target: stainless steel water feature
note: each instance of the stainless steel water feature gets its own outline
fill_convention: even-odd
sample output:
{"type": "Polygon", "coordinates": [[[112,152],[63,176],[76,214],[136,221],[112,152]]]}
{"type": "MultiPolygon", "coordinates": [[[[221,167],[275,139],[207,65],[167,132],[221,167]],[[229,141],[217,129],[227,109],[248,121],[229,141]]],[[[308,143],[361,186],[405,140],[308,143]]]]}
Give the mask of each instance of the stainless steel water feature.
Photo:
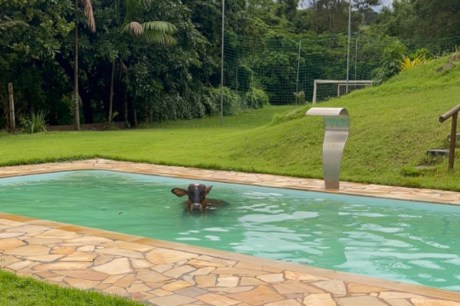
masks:
{"type": "Polygon", "coordinates": [[[323,144],[323,151],[322,155],[323,165],[323,173],[326,189],[339,189],[339,183],[340,169],[343,152],[349,132],[349,118],[347,110],[343,108],[313,107],[306,112],[306,115],[317,115],[324,116],[325,136],[323,144]]]}

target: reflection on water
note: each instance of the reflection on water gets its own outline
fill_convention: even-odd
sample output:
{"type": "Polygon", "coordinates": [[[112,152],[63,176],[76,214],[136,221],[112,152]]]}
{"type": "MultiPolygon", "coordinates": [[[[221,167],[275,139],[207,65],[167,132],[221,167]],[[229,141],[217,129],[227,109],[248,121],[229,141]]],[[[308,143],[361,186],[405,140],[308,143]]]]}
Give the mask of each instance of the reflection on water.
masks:
{"type": "Polygon", "coordinates": [[[204,214],[186,212],[183,201],[169,192],[172,187],[186,187],[191,181],[154,176],[98,171],[76,171],[69,172],[4,179],[0,179],[0,211],[63,222],[95,227],[165,240],[181,242],[264,257],[297,262],[332,269],[364,274],[447,289],[460,291],[460,238],[460,211],[458,207],[327,194],[228,184],[202,182],[214,185],[210,197],[223,201],[222,205],[204,214]]]}

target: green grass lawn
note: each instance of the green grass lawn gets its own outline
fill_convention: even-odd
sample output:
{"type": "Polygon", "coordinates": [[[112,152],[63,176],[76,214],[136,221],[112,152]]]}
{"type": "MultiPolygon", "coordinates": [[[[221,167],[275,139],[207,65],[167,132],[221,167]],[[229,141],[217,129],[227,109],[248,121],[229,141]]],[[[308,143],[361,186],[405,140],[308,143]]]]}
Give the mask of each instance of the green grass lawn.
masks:
{"type": "Polygon", "coordinates": [[[83,291],[75,289],[65,288],[56,285],[52,285],[27,277],[18,277],[12,273],[0,270],[0,305],[40,306],[54,306],[86,305],[109,306],[127,306],[144,305],[139,303],[123,298],[101,294],[93,291],[83,291]]]}

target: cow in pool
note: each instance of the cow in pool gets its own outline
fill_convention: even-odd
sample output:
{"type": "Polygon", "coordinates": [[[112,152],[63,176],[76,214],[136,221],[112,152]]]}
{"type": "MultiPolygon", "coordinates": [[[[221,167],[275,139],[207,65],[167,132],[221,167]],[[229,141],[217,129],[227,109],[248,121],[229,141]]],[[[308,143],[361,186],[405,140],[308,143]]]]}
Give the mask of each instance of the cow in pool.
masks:
{"type": "Polygon", "coordinates": [[[214,205],[213,201],[208,201],[207,195],[208,195],[212,188],[212,186],[207,186],[203,184],[190,184],[187,190],[180,188],[174,188],[170,191],[174,194],[179,197],[188,196],[187,207],[188,211],[192,211],[197,210],[201,212],[206,211],[209,207],[214,205]]]}

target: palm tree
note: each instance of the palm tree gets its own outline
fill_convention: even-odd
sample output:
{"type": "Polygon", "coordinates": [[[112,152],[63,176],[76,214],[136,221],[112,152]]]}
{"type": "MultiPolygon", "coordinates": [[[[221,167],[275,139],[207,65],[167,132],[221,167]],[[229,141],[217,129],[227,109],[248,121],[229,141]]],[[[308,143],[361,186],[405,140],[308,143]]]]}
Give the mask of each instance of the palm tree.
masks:
{"type": "Polygon", "coordinates": [[[6,20],[0,20],[0,31],[2,30],[6,30],[13,27],[20,26],[28,26],[26,25],[28,24],[23,21],[17,20],[13,20],[6,16],[2,17],[6,20]]]}
{"type": "Polygon", "coordinates": [[[73,105],[74,109],[74,121],[76,130],[81,130],[80,125],[79,100],[79,94],[78,71],[79,71],[78,64],[78,51],[79,43],[78,38],[79,34],[78,33],[79,13],[78,7],[80,1],[84,6],[84,11],[86,19],[88,26],[93,34],[96,30],[96,27],[91,0],[78,0],[74,0],[75,17],[74,40],[74,95],[73,97],[74,101],[73,105]]]}
{"type": "MultiPolygon", "coordinates": [[[[148,9],[153,1],[151,0],[122,0],[125,10],[125,16],[120,28],[121,33],[126,33],[137,38],[143,38],[148,43],[155,44],[172,45],[176,43],[176,39],[172,36],[178,29],[171,23],[164,21],[150,21],[141,23],[136,21],[144,10],[148,9]]],[[[113,115],[114,80],[116,63],[117,58],[114,58],[112,62],[112,67],[109,102],[108,120],[108,124],[111,124],[113,115]]],[[[117,8],[121,7],[119,1],[115,3],[117,8]]],[[[121,66],[126,69],[126,67],[121,60],[121,66]]]]}

